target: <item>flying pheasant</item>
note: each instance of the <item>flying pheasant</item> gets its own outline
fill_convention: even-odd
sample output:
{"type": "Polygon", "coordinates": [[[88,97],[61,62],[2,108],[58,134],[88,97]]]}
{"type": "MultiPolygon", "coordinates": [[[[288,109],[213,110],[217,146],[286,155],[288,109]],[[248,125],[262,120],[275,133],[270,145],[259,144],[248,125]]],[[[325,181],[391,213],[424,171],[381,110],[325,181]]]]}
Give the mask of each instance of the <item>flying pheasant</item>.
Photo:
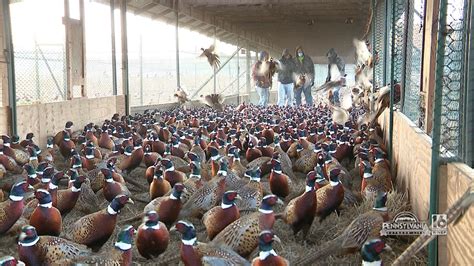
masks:
{"type": "Polygon", "coordinates": [[[202,57],[206,56],[211,67],[215,68],[213,69],[218,69],[220,66],[220,60],[218,55],[214,52],[216,46],[212,45],[207,49],[201,48],[202,52],[203,53],[199,56],[202,57]]]}

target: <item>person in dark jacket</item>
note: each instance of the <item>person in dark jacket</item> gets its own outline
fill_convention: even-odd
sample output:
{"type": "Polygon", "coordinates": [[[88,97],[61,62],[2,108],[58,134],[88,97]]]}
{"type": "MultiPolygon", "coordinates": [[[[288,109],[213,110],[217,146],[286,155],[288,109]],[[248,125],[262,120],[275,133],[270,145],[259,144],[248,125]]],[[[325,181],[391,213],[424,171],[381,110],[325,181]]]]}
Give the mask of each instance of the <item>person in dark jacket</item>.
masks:
{"type": "Polygon", "coordinates": [[[252,77],[255,84],[256,90],[260,98],[259,102],[258,104],[262,106],[267,106],[269,99],[269,90],[272,85],[272,81],[269,74],[270,70],[268,66],[269,54],[265,51],[261,51],[259,54],[258,61],[253,65],[252,72],[252,77]]]}
{"type": "Polygon", "coordinates": [[[295,66],[295,63],[291,54],[290,54],[288,49],[284,49],[282,53],[282,57],[279,61],[278,76],[279,85],[278,94],[278,100],[277,104],[280,106],[291,105],[293,104],[293,99],[294,91],[293,93],[294,86],[294,82],[293,78],[295,66]]]}
{"type": "Polygon", "coordinates": [[[314,79],[315,75],[314,64],[310,56],[306,55],[305,54],[301,46],[296,47],[296,53],[294,63],[295,61],[295,74],[298,76],[305,75],[305,84],[302,86],[295,89],[295,98],[297,106],[302,104],[302,99],[301,94],[304,93],[306,104],[311,105],[313,104],[313,100],[311,92],[311,89],[314,84],[314,79]]]}

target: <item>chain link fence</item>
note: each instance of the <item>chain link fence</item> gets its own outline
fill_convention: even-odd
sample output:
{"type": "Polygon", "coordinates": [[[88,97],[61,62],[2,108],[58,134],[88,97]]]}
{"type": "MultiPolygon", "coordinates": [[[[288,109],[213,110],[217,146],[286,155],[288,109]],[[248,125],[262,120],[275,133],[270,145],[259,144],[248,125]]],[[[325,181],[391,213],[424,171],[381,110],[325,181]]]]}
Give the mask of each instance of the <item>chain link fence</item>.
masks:
{"type": "Polygon", "coordinates": [[[66,63],[65,40],[65,28],[61,21],[64,13],[64,1],[60,0],[46,0],[42,1],[29,1],[11,2],[10,7],[14,51],[17,104],[19,105],[62,101],[66,99],[66,63]],[[47,13],[41,12],[48,9],[47,13]]]}
{"type": "Polygon", "coordinates": [[[60,44],[54,45],[41,45],[37,44],[34,49],[16,49],[14,53],[17,97],[17,104],[21,105],[23,104],[46,103],[66,100],[66,83],[65,66],[66,64],[64,46],[60,44]]]}
{"type": "MultiPolygon", "coordinates": [[[[392,17],[391,34],[394,34],[394,38],[390,40],[394,41],[393,54],[389,59],[393,60],[393,74],[394,82],[399,82],[404,85],[405,76],[405,72],[406,36],[407,15],[407,10],[408,6],[406,0],[392,0],[396,2],[394,4],[394,8],[392,11],[392,17]]],[[[400,108],[400,102],[396,107],[400,108]]],[[[392,49],[388,50],[392,52],[392,49]]],[[[389,47],[392,48],[392,45],[389,47]]]]}
{"type": "Polygon", "coordinates": [[[465,52],[468,48],[467,43],[467,37],[468,31],[467,22],[469,21],[467,16],[468,4],[468,0],[448,0],[446,19],[447,26],[446,29],[440,29],[443,33],[445,39],[444,60],[442,82],[441,122],[440,144],[442,148],[441,151],[443,157],[452,157],[463,158],[463,142],[465,130],[464,127],[464,109],[465,95],[467,90],[465,80],[465,67],[466,63],[465,52]]]}
{"type": "Polygon", "coordinates": [[[411,0],[407,2],[408,6],[408,16],[406,32],[406,38],[405,69],[406,69],[404,82],[403,113],[412,120],[419,128],[423,129],[424,117],[424,106],[420,99],[421,85],[421,77],[423,42],[424,4],[425,0],[411,0]]]}
{"type": "Polygon", "coordinates": [[[372,34],[375,34],[374,51],[375,54],[379,59],[375,66],[373,82],[376,89],[385,85],[384,74],[386,63],[385,65],[384,58],[384,46],[386,45],[385,32],[385,21],[387,17],[385,13],[385,1],[381,0],[378,0],[375,7],[375,16],[372,18],[375,19],[375,29],[372,34]]]}

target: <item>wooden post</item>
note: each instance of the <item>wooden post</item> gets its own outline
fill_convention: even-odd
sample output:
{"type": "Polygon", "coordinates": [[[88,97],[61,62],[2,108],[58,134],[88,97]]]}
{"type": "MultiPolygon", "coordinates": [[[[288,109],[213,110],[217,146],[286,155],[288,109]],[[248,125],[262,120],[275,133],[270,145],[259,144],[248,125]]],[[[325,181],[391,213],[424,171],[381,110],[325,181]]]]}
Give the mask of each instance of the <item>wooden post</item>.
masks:
{"type": "Polygon", "coordinates": [[[423,68],[422,71],[422,86],[425,97],[425,131],[428,135],[432,130],[433,125],[432,121],[433,115],[433,105],[435,81],[436,52],[438,28],[439,6],[439,0],[435,0],[431,1],[426,1],[425,22],[424,27],[425,33],[422,63],[423,68]]]}

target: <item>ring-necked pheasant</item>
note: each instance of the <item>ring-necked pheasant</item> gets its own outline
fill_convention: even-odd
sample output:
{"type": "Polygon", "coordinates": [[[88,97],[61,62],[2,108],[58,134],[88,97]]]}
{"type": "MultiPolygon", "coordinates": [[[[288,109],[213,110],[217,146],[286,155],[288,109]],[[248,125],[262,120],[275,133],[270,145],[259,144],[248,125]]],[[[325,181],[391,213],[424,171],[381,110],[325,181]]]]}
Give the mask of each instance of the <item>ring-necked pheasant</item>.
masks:
{"type": "Polygon", "coordinates": [[[231,263],[231,265],[249,265],[249,262],[243,258],[238,254],[230,249],[226,248],[226,247],[203,243],[197,242],[196,231],[194,227],[191,223],[183,221],[179,221],[171,230],[172,231],[176,230],[180,232],[182,236],[181,240],[180,253],[181,259],[185,266],[198,265],[202,265],[202,261],[203,257],[212,257],[219,258],[231,263]]]}
{"type": "Polygon", "coordinates": [[[258,246],[258,239],[259,233],[263,230],[272,230],[275,220],[275,215],[273,211],[273,206],[278,203],[283,205],[283,202],[275,195],[268,195],[263,198],[259,211],[242,217],[230,224],[215,237],[211,242],[213,245],[226,247],[232,249],[244,257],[249,256],[252,251],[258,246]]]}
{"type": "Polygon", "coordinates": [[[136,243],[139,254],[148,259],[153,259],[151,258],[156,257],[162,253],[167,249],[169,242],[169,233],[164,223],[159,221],[159,214],[155,211],[148,211],[145,215],[143,223],[139,226],[137,236],[136,243]]]}
{"type": "Polygon", "coordinates": [[[275,241],[281,243],[281,240],[275,235],[274,235],[272,231],[267,230],[260,232],[259,239],[259,257],[252,259],[252,266],[262,266],[266,265],[281,266],[285,266],[289,265],[289,261],[280,256],[273,250],[272,243],[275,241]]]}
{"type": "Polygon", "coordinates": [[[221,231],[228,225],[236,220],[240,218],[240,214],[239,209],[236,205],[235,201],[241,199],[241,198],[236,191],[226,191],[223,196],[221,205],[214,207],[204,214],[202,221],[206,229],[209,240],[211,240],[221,231]]]}
{"type": "Polygon", "coordinates": [[[26,265],[51,265],[65,259],[74,259],[80,257],[90,256],[93,253],[85,246],[59,237],[51,236],[38,236],[36,230],[33,226],[27,225],[22,228],[18,242],[18,252],[20,260],[26,263],[26,265]]]}
{"type": "Polygon", "coordinates": [[[386,193],[379,193],[374,203],[373,209],[356,217],[338,237],[322,245],[321,249],[315,252],[308,253],[308,255],[295,263],[295,265],[308,265],[317,260],[322,259],[330,255],[335,255],[351,253],[358,251],[368,239],[379,238],[383,222],[386,222],[390,219],[386,205],[387,195],[386,193]]]}
{"type": "Polygon", "coordinates": [[[312,171],[307,174],[305,192],[301,195],[291,200],[286,207],[283,213],[276,216],[283,218],[284,221],[292,227],[295,236],[300,230],[303,230],[303,238],[305,238],[310,228],[316,214],[317,206],[319,204],[317,201],[315,186],[316,176],[316,172],[312,171]]]}

